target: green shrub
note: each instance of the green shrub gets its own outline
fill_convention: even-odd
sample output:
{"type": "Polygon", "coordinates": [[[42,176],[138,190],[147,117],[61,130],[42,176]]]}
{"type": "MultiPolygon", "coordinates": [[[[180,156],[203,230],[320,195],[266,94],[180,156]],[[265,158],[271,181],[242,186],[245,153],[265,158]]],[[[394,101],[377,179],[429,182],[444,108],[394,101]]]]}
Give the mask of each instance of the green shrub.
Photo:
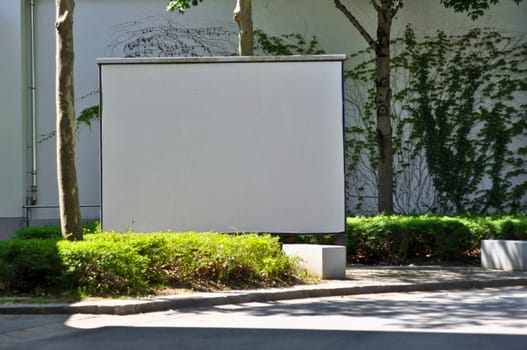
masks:
{"type": "Polygon", "coordinates": [[[332,245],[336,244],[337,240],[337,236],[334,234],[284,234],[279,236],[281,243],[294,244],[294,243],[301,244],[327,244],[332,245]]]}
{"type": "Polygon", "coordinates": [[[517,240],[527,240],[527,216],[522,215],[520,216],[513,216],[493,217],[489,217],[488,220],[493,227],[494,227],[494,231],[490,238],[502,239],[517,240]]]}
{"type": "Polygon", "coordinates": [[[474,216],[461,216],[455,217],[461,222],[470,229],[473,236],[476,240],[487,239],[499,239],[522,240],[527,240],[527,215],[523,214],[517,214],[513,215],[507,214],[502,215],[496,214],[497,215],[474,216]]]}
{"type": "Polygon", "coordinates": [[[59,289],[63,287],[61,262],[56,245],[57,240],[51,239],[29,239],[23,240],[0,241],[0,291],[6,291],[26,293],[53,290],[59,289]]]}
{"type": "Polygon", "coordinates": [[[61,232],[60,227],[56,226],[40,226],[36,227],[25,227],[17,229],[15,233],[14,239],[20,239],[24,240],[29,239],[61,239],[61,232]]]}
{"type": "Polygon", "coordinates": [[[150,291],[146,273],[148,258],[140,255],[131,247],[124,242],[86,241],[74,242],[62,240],[57,243],[60,254],[62,264],[65,270],[65,278],[80,289],[82,294],[91,295],[110,295],[114,296],[144,294],[150,291]]]}
{"type": "Polygon", "coordinates": [[[355,217],[347,219],[348,251],[348,262],[401,264],[416,259],[438,262],[464,259],[468,257],[474,258],[474,250],[479,247],[481,239],[527,239],[527,215],[457,216],[420,215],[412,216],[399,215],[387,216],[381,215],[373,217],[355,217]]]}
{"type": "MultiPolygon", "coordinates": [[[[49,226],[41,226],[25,227],[17,229],[13,238],[16,239],[32,239],[36,238],[41,239],[62,239],[60,226],[47,225],[49,226]]],[[[84,223],[83,226],[83,233],[85,234],[101,232],[100,222],[96,221],[84,223]]]]}
{"type": "Polygon", "coordinates": [[[0,291],[33,293],[38,289],[96,296],[144,295],[154,292],[155,288],[182,286],[204,289],[223,287],[252,287],[290,284],[296,280],[294,262],[282,253],[278,238],[267,235],[229,235],[209,233],[160,233],[144,234],[96,233],[84,235],[85,241],[75,242],[53,239],[15,239],[0,243],[0,291]]]}
{"type": "Polygon", "coordinates": [[[102,232],[101,225],[101,223],[100,222],[96,220],[96,221],[87,222],[83,224],[83,234],[98,233],[102,232]]]}

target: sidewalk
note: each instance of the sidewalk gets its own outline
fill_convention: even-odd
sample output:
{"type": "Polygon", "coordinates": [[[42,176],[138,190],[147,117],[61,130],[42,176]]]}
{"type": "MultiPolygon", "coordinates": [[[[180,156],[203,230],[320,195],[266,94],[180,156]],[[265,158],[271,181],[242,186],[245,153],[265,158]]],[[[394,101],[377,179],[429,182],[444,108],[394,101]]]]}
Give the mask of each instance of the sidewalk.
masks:
{"type": "Polygon", "coordinates": [[[445,290],[515,286],[527,286],[527,271],[519,271],[515,272],[505,271],[485,270],[478,267],[458,267],[416,266],[394,267],[348,266],[345,280],[336,280],[322,281],[318,284],[296,286],[287,288],[281,288],[189,294],[121,300],[108,300],[80,302],[68,304],[0,304],[0,314],[72,314],[76,313],[95,314],[115,314],[120,315],[160,311],[173,309],[253,302],[263,302],[279,300],[359,294],[401,292],[445,290]]]}

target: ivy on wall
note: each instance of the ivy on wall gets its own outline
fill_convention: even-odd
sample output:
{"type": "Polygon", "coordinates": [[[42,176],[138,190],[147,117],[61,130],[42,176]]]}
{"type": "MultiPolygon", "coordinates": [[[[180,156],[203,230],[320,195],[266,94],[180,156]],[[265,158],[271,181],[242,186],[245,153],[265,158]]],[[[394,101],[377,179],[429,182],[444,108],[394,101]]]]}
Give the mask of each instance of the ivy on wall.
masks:
{"type": "MultiPolygon", "coordinates": [[[[411,186],[415,211],[464,212],[517,211],[525,209],[527,144],[527,104],[521,103],[527,99],[527,44],[523,37],[514,38],[486,29],[475,29],[463,35],[448,35],[440,31],[434,36],[418,41],[412,29],[407,27],[405,37],[393,43],[396,48],[393,60],[395,86],[393,95],[394,133],[394,144],[397,150],[396,172],[397,176],[396,198],[404,197],[405,191],[400,178],[413,173],[411,186]],[[431,190],[434,194],[418,193],[425,188],[431,190]],[[425,161],[425,167],[417,166],[425,161]]],[[[372,148],[372,97],[354,109],[362,111],[357,118],[363,124],[353,123],[348,130],[352,135],[349,144],[354,155],[350,164],[351,173],[359,171],[367,163],[374,163],[376,150],[372,148]],[[358,155],[368,153],[368,159],[364,160],[358,155]]],[[[365,84],[371,79],[372,62],[366,59],[347,74],[354,81],[365,84]]],[[[357,57],[362,57],[368,52],[360,52],[357,57]]]]}
{"type": "Polygon", "coordinates": [[[284,55],[310,55],[325,54],[324,50],[320,48],[317,37],[313,35],[308,41],[302,34],[285,34],[278,36],[272,36],[267,34],[261,30],[255,30],[254,33],[255,51],[262,54],[279,56],[284,55]]]}
{"type": "MultiPolygon", "coordinates": [[[[475,29],[463,35],[448,35],[443,32],[418,40],[412,29],[408,27],[404,37],[394,41],[392,48],[393,97],[392,101],[395,190],[394,203],[396,211],[403,213],[428,212],[462,212],[519,211],[526,208],[527,176],[526,164],[527,152],[527,104],[521,102],[527,100],[527,44],[523,37],[511,37],[486,29],[475,29]]],[[[345,72],[346,132],[346,192],[349,214],[376,212],[376,156],[374,70],[373,54],[368,50],[351,55],[345,72]]],[[[234,55],[236,47],[236,31],[220,27],[202,28],[183,28],[174,23],[148,18],[145,22],[128,22],[113,28],[114,34],[110,47],[126,57],[195,56],[234,55]]],[[[270,35],[257,29],[254,33],[256,55],[324,54],[316,37],[307,38],[300,34],[270,35]]],[[[78,125],[88,125],[98,117],[98,105],[82,110],[77,120],[78,125]]]]}
{"type": "MultiPolygon", "coordinates": [[[[347,204],[348,214],[372,214],[377,212],[377,186],[376,182],[377,150],[375,111],[375,63],[370,49],[351,54],[345,74],[346,131],[346,159],[347,163],[346,184],[347,204]]],[[[396,212],[409,213],[435,211],[437,206],[437,198],[426,163],[425,155],[413,138],[405,107],[411,103],[411,96],[400,92],[410,85],[410,78],[408,70],[403,68],[401,54],[404,48],[399,39],[392,44],[392,97],[391,106],[393,147],[394,151],[394,208],[396,212]]]]}
{"type": "Polygon", "coordinates": [[[508,210],[521,210],[521,198],[525,193],[525,183],[514,186],[512,180],[526,174],[524,155],[527,147],[525,143],[514,150],[514,140],[525,141],[527,127],[527,105],[519,103],[527,97],[527,44],[517,39],[513,39],[492,31],[477,29],[460,36],[448,37],[442,32],[427,40],[428,50],[417,44],[413,32],[409,29],[405,38],[415,79],[413,90],[419,94],[415,102],[409,109],[414,127],[414,135],[422,140],[428,164],[443,210],[467,211],[508,210]],[[482,185],[484,178],[490,186],[482,185]]]}

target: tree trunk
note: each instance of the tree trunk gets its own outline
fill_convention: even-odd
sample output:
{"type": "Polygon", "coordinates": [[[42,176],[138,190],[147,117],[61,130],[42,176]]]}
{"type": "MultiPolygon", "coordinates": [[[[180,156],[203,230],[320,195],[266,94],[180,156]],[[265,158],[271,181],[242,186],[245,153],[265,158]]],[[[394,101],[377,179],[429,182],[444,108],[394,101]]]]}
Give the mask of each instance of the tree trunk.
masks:
{"type": "Polygon", "coordinates": [[[377,126],[376,132],[378,151],[377,181],[378,197],[378,209],[379,213],[385,213],[389,214],[393,213],[393,163],[392,134],[390,110],[391,97],[390,78],[390,40],[392,20],[395,15],[402,6],[402,0],[388,0],[372,1],[371,3],[378,15],[377,30],[377,36],[376,40],[368,33],[351,11],[348,10],[341,0],[334,0],[335,5],[348,19],[359,32],[374,51],[376,56],[376,77],[375,81],[376,89],[376,95],[375,100],[376,104],[377,126]]]}
{"type": "Polygon", "coordinates": [[[64,239],[75,240],[82,240],[82,230],[75,159],[75,122],[74,99],[73,70],[74,58],[73,35],[73,18],[74,0],[56,0],[56,96],[57,124],[56,128],[57,138],[57,173],[60,211],[61,231],[64,239]]]}
{"type": "Polygon", "coordinates": [[[392,0],[382,0],[380,9],[377,10],[378,16],[376,59],[376,102],[377,124],[378,164],[377,184],[378,190],[378,212],[391,214],[393,212],[393,163],[392,134],[390,108],[391,102],[390,71],[390,38],[392,19],[392,0]]]}
{"type": "Polygon", "coordinates": [[[253,56],[253,34],[252,11],[252,0],[237,0],[236,6],[234,12],[234,20],[237,22],[239,29],[238,55],[243,56],[253,56]]]}

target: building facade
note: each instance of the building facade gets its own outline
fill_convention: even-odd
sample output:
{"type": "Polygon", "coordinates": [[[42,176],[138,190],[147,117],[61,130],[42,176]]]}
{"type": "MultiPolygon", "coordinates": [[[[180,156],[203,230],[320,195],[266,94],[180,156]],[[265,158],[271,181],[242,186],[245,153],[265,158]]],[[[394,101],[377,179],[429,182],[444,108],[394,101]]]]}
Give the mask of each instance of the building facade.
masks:
{"type": "MultiPolygon", "coordinates": [[[[58,205],[54,130],[55,126],[55,33],[54,29],[55,11],[53,0],[0,0],[0,107],[0,238],[10,237],[19,226],[57,223],[58,217],[58,205]]],[[[233,0],[207,1],[183,15],[165,12],[166,0],[82,0],[75,3],[75,92],[77,113],[99,103],[97,58],[108,57],[182,55],[228,55],[235,53],[236,27],[232,20],[233,0]]],[[[366,43],[349,21],[337,10],[331,0],[255,0],[253,5],[254,27],[270,35],[297,33],[309,38],[316,34],[319,46],[327,53],[349,54],[365,48],[366,43]]],[[[491,27],[501,32],[518,35],[527,33],[527,2],[517,6],[511,1],[504,0],[475,23],[465,16],[443,8],[438,1],[408,0],[394,21],[393,38],[401,35],[409,22],[419,34],[434,34],[439,28],[451,33],[462,32],[474,27],[491,27]]],[[[90,124],[79,124],[77,154],[79,184],[82,215],[85,220],[98,219],[100,202],[99,127],[97,119],[90,124]]],[[[368,0],[348,1],[350,7],[373,36],[376,26],[376,16],[368,0]]]]}

